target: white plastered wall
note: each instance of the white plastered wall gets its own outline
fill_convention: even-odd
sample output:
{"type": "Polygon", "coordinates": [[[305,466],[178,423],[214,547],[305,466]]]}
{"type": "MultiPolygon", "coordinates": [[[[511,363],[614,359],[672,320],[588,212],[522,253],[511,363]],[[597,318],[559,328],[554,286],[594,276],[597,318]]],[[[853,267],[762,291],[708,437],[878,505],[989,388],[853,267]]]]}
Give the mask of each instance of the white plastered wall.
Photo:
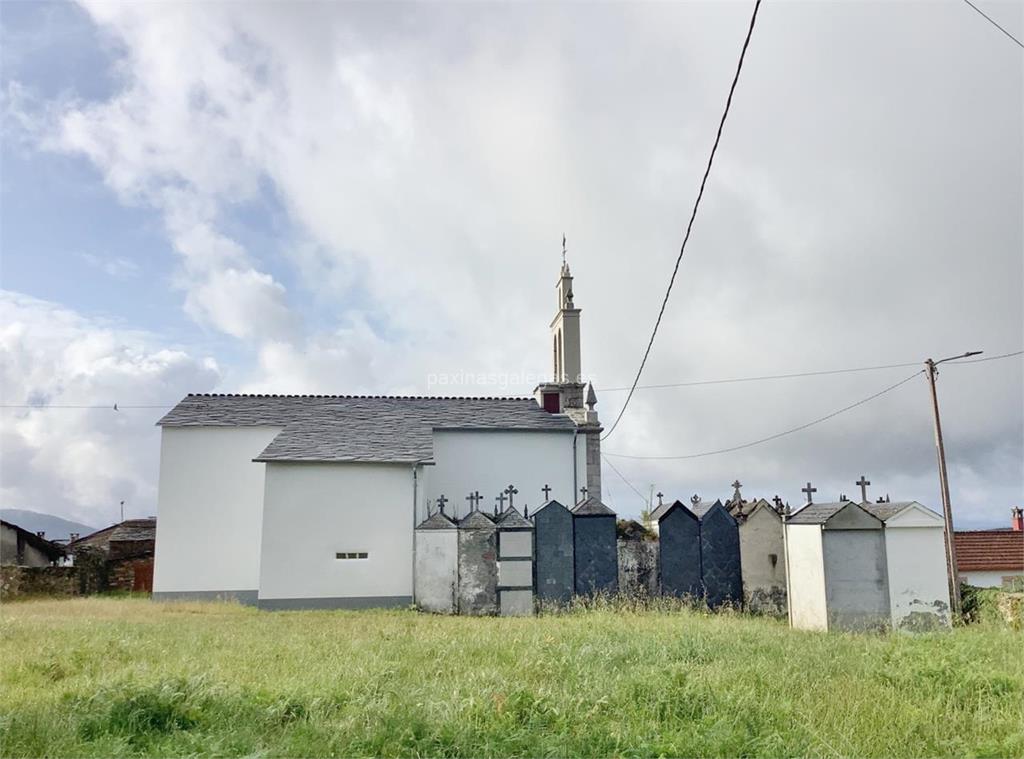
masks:
{"type": "Polygon", "coordinates": [[[310,606],[357,605],[356,600],[389,599],[395,603],[410,603],[413,593],[413,489],[412,468],[409,464],[301,463],[268,462],[267,467],[260,572],[259,597],[261,606],[268,600],[316,600],[310,606]],[[368,553],[367,559],[336,559],[338,553],[368,553]]]}
{"type": "Polygon", "coordinates": [[[252,462],[281,429],[273,427],[162,427],[154,579],[154,594],[248,594],[253,601],[258,587],[264,475],[264,464],[252,462]]]}
{"type": "Polygon", "coordinates": [[[785,545],[788,579],[788,597],[791,624],[795,629],[826,630],[828,626],[821,525],[786,524],[785,529],[785,545]]]}
{"type": "Polygon", "coordinates": [[[885,527],[887,567],[892,623],[896,629],[919,618],[922,625],[927,622],[921,615],[934,615],[934,621],[943,627],[950,624],[949,599],[943,523],[940,517],[911,509],[890,519],[885,527]]]}
{"type": "MultiPolygon", "coordinates": [[[[518,491],[514,502],[517,509],[522,513],[524,504],[529,504],[531,514],[543,505],[544,500],[541,488],[547,483],[552,489],[549,497],[571,508],[579,499],[579,493],[573,493],[573,432],[521,431],[439,431],[434,432],[433,447],[435,465],[423,468],[423,497],[435,501],[442,493],[450,500],[445,512],[449,515],[465,516],[469,505],[465,498],[470,492],[479,491],[482,497],[480,509],[491,514],[497,496],[512,483],[518,491]]],[[[586,479],[585,436],[579,435],[577,439],[577,459],[578,487],[584,487],[586,479]]],[[[418,500],[418,522],[426,517],[423,502],[418,500]]]]}
{"type": "Polygon", "coordinates": [[[984,570],[960,571],[959,575],[961,582],[975,587],[984,588],[992,587],[999,588],[1003,587],[1003,577],[1024,577],[1024,572],[1017,570],[1005,569],[1007,570],[984,570]]]}

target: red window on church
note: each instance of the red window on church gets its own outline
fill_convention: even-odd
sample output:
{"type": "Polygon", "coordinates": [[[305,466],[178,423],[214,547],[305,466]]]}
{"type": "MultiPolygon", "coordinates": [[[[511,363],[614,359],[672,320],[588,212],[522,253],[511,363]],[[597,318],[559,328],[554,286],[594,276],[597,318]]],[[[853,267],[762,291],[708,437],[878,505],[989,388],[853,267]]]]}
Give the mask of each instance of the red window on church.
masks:
{"type": "Polygon", "coordinates": [[[543,393],[543,409],[549,413],[559,413],[560,411],[559,393],[543,393]]]}

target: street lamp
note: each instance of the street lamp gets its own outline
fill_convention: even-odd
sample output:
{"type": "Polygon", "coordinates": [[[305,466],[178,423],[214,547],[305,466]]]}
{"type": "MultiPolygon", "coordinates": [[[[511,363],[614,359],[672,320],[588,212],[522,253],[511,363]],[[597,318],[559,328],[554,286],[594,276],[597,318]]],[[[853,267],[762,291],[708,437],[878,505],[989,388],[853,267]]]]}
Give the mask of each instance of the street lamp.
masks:
{"type": "Polygon", "coordinates": [[[936,388],[937,366],[943,363],[979,355],[984,351],[970,351],[961,355],[953,356],[936,361],[929,358],[925,362],[931,393],[942,502],[944,519],[948,577],[950,596],[954,614],[958,616],[962,613],[958,571],[957,571],[952,517],[948,477],[936,388]]]}

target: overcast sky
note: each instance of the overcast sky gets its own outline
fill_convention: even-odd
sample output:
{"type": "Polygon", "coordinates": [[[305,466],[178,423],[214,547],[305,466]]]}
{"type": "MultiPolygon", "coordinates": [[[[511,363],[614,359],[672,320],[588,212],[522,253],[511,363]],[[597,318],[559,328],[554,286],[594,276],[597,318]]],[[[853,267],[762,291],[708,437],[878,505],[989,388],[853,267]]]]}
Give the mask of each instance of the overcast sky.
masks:
{"type": "MultiPolygon", "coordinates": [[[[744,3],[456,4],[228,3],[38,4],[2,3],[2,283],[0,355],[4,404],[162,406],[192,392],[527,394],[550,367],[549,326],[564,231],[582,319],[584,372],[595,381],[602,420],[615,419],[642,355],[678,250],[752,9],[744,3]],[[511,376],[494,384],[431,384],[489,373],[511,376]]],[[[769,2],[763,6],[704,202],[642,385],[916,362],[982,348],[988,357],[1024,348],[1023,52],[961,1],[919,3],[769,2]]],[[[603,445],[615,467],[644,494],[652,484],[671,498],[727,497],[737,477],[748,497],[780,495],[796,506],[809,479],[823,501],[854,494],[861,473],[873,481],[869,493],[940,507],[928,391],[921,375],[879,399],[799,433],[735,453],[675,461],[620,457],[685,455],[740,445],[805,423],[882,390],[917,371],[904,368],[806,378],[638,391],[622,423],[603,445]]],[[[0,504],[108,524],[123,498],[129,515],[155,514],[161,408],[107,409],[3,410],[0,504]]],[[[939,381],[957,526],[1007,526],[1010,507],[1024,501],[1024,381],[1019,357],[943,369],[939,381]]],[[[605,464],[605,500],[622,515],[637,515],[641,499],[605,464]]],[[[985,1],[981,7],[1019,37],[1024,31],[1022,4],[985,1]]]]}

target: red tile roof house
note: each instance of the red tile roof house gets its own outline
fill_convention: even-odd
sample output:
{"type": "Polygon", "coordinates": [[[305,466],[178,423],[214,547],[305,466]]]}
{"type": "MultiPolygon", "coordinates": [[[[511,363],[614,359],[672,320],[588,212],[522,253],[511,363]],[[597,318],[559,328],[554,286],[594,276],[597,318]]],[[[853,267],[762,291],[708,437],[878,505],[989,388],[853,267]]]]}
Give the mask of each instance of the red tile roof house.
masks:
{"type": "Polygon", "coordinates": [[[958,571],[962,582],[977,587],[1018,588],[1024,581],[1024,509],[1014,508],[1011,528],[954,532],[958,571]]]}

